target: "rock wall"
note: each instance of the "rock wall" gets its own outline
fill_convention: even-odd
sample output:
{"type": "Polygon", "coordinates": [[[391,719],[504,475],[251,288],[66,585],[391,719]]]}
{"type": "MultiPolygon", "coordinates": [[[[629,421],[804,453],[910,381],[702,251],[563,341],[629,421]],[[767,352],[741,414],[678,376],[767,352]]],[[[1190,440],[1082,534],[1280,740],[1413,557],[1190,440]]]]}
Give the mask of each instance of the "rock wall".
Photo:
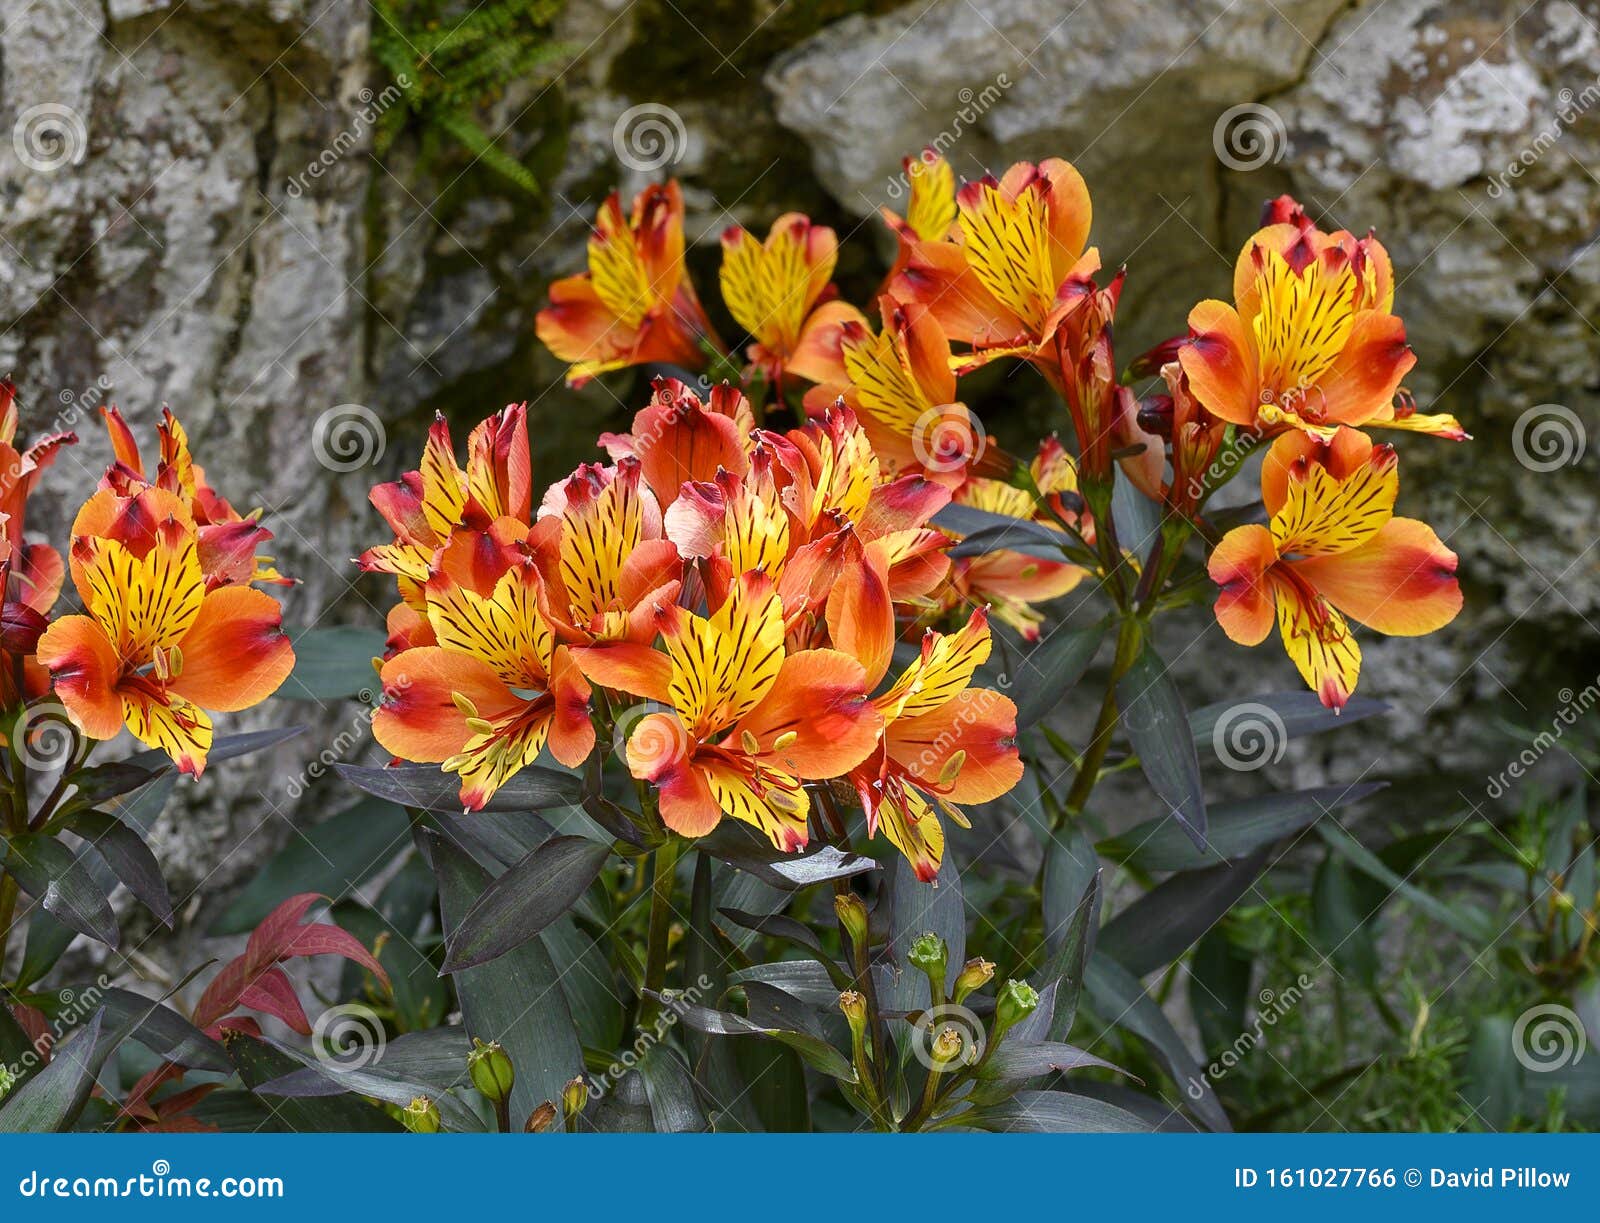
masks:
{"type": "MultiPolygon", "coordinates": [[[[1399,304],[1422,362],[1411,384],[1425,406],[1456,412],[1479,438],[1470,450],[1406,438],[1404,507],[1435,522],[1462,556],[1468,611],[1453,628],[1424,642],[1368,642],[1364,689],[1403,705],[1384,737],[1385,771],[1471,765],[1507,753],[1485,712],[1547,722],[1561,689],[1598,671],[1594,456],[1579,434],[1596,430],[1600,105],[1600,7],[1593,3],[1396,0],[1134,0],[1075,6],[1038,0],[794,4],[639,0],[570,4],[552,33],[568,51],[549,77],[511,82],[484,101],[480,123],[544,182],[537,198],[511,185],[462,148],[407,127],[379,159],[371,151],[386,80],[369,56],[371,10],[364,0],[2,0],[0,175],[0,365],[16,372],[36,427],[76,418],[85,442],[53,471],[37,528],[59,534],[107,454],[89,409],[112,397],[145,429],[166,401],[183,416],[202,459],[236,502],[267,506],[284,566],[306,580],[289,598],[294,622],[373,621],[388,592],[353,581],[347,558],[378,531],[364,489],[410,462],[435,408],[464,424],[511,399],[532,400],[543,477],[590,456],[593,433],[624,421],[638,390],[616,381],[569,393],[531,333],[547,280],[577,267],[592,208],[607,189],[672,171],[684,179],[696,267],[709,287],[720,228],[800,207],[841,230],[845,289],[863,297],[882,272],[877,206],[897,197],[899,158],[933,142],[969,177],[1019,158],[1066,155],[1083,169],[1097,203],[1095,235],[1107,262],[1132,268],[1120,334],[1127,353],[1181,329],[1189,302],[1219,292],[1262,199],[1290,189],[1322,218],[1383,235],[1401,275],[1399,304]],[[315,422],[342,403],[367,407],[385,427],[371,465],[341,473],[317,461],[315,422]],[[669,145],[653,172],[620,160],[623,113],[646,104],[665,121],[669,145]],[[1575,464],[1551,462],[1540,441],[1574,442],[1575,464]]],[[[224,888],[301,821],[343,801],[335,792],[290,810],[281,787],[318,743],[316,730],[299,746],[208,783],[163,822],[163,856],[185,887],[224,888]]],[[[980,384],[986,422],[1019,438],[1056,424],[1039,397],[1010,407],[1016,382],[980,384]]],[[[1223,692],[1244,655],[1207,638],[1197,683],[1223,692]]],[[[237,718],[239,728],[306,714],[325,730],[350,714],[311,706],[237,718]]],[[[1288,664],[1264,650],[1246,664],[1292,686],[1288,664]]],[[[1173,634],[1175,655],[1204,627],[1199,616],[1173,634]]]]}

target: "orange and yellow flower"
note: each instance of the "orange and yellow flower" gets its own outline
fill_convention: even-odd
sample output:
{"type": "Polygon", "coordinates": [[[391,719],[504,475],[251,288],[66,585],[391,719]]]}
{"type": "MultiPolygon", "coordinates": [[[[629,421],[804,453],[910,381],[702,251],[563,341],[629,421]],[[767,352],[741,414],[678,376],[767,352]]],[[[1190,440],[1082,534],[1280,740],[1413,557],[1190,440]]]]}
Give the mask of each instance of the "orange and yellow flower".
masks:
{"type": "Polygon", "coordinates": [[[989,802],[1009,791],[1021,778],[1023,767],[1016,745],[1016,707],[1010,699],[993,690],[969,687],[975,670],[988,658],[991,643],[986,611],[979,608],[957,634],[925,633],[920,655],[871,706],[883,720],[883,735],[870,756],[848,774],[866,813],[869,835],[880,830],[909,859],[919,879],[930,882],[939,874],[945,840],[940,812],[963,827],[971,826],[957,804],[989,802]]]}
{"type": "Polygon", "coordinates": [[[630,214],[624,214],[618,194],[610,194],[601,206],[588,245],[588,271],[552,283],[549,306],[536,315],[538,338],[559,358],[570,363],[566,381],[578,386],[600,373],[646,362],[667,362],[698,370],[706,364],[705,346],[721,348],[696,294],[684,264],[683,199],[677,182],[649,186],[634,199],[630,214]]]}
{"type": "Polygon", "coordinates": [[[93,739],[113,739],[125,725],[142,742],[167,752],[182,773],[201,775],[212,738],[211,712],[234,712],[253,706],[274,692],[291,671],[295,655],[282,629],[280,607],[270,595],[241,584],[211,585],[202,565],[199,530],[180,497],[164,489],[148,487],[126,499],[104,534],[74,534],[71,567],[87,614],[58,618],[39,640],[38,659],[49,671],[57,694],[80,732],[93,739]]]}
{"type": "Polygon", "coordinates": [[[1395,451],[1350,428],[1340,428],[1326,441],[1299,431],[1278,438],[1262,466],[1262,494],[1271,524],[1239,526],[1227,534],[1213,551],[1208,568],[1220,591],[1215,608],[1218,621],[1231,639],[1247,646],[1261,643],[1276,617],[1285,648],[1305,680],[1328,708],[1341,709],[1355,689],[1362,656],[1346,617],[1390,636],[1420,636],[1449,624],[1463,605],[1455,574],[1457,558],[1425,523],[1392,515],[1399,485],[1395,451]]]}
{"type": "Polygon", "coordinates": [[[1246,242],[1234,266],[1234,305],[1212,299],[1197,304],[1189,314],[1190,339],[1179,355],[1196,397],[1214,415],[1233,424],[1274,431],[1293,426],[1329,438],[1340,425],[1363,427],[1388,413],[1401,381],[1415,363],[1401,319],[1392,312],[1395,283],[1390,258],[1377,238],[1319,231],[1297,206],[1269,206],[1269,217],[1283,217],[1263,227],[1246,242]]]}
{"type": "Polygon", "coordinates": [[[633,723],[624,751],[631,774],[654,785],[664,825],[687,838],[706,835],[727,815],[758,828],[779,848],[790,852],[807,844],[810,803],[803,781],[837,777],[864,759],[878,738],[879,719],[867,697],[866,673],[859,661],[833,648],[786,652],[782,603],[769,576],[749,571],[734,584],[722,605],[707,618],[675,605],[661,608],[662,652],[603,645],[576,650],[580,665],[592,682],[660,704],[633,723]]]}
{"type": "Polygon", "coordinates": [[[831,280],[837,257],[837,237],[831,228],[815,224],[801,213],[787,213],[775,221],[764,244],[738,225],[728,228],[722,235],[723,260],[720,273],[721,292],[728,311],[753,340],[747,355],[780,390],[786,373],[814,382],[839,382],[841,333],[844,325],[863,319],[856,307],[838,300],[831,280]]]}

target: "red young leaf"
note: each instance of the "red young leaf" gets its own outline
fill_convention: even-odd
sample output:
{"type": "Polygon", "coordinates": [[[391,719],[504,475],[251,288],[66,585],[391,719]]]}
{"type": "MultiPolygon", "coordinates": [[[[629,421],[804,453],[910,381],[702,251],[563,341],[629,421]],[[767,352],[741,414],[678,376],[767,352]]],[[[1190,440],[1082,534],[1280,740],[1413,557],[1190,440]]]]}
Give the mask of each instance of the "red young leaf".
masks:
{"type": "Polygon", "coordinates": [[[240,1004],[260,1012],[275,1016],[302,1035],[310,1035],[310,1024],[296,995],[291,980],[278,968],[272,967],[255,977],[240,996],[240,1004]]]}

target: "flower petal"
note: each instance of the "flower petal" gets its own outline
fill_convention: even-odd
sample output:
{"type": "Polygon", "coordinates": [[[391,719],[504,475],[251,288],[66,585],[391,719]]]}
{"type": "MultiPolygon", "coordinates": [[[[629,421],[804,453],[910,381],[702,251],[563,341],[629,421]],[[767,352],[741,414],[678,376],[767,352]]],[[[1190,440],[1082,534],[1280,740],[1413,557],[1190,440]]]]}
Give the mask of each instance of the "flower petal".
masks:
{"type": "Polygon", "coordinates": [[[959,803],[986,803],[1010,791],[1022,779],[1023,767],[1017,747],[1016,706],[1009,698],[993,690],[968,688],[939,708],[915,718],[895,720],[886,731],[886,752],[924,786],[948,801],[959,803]],[[956,753],[962,753],[958,769],[950,778],[944,775],[956,753]]]}
{"type": "Polygon", "coordinates": [[[1209,577],[1221,588],[1215,604],[1216,618],[1229,639],[1246,646],[1259,645],[1271,630],[1274,606],[1272,587],[1267,574],[1278,558],[1271,534],[1263,525],[1251,524],[1230,530],[1213,551],[1208,563],[1209,577]]]}
{"type": "Polygon", "coordinates": [[[283,682],[294,667],[294,650],[283,630],[279,603],[264,592],[243,586],[225,586],[206,594],[193,625],[180,642],[182,667],[169,685],[169,690],[205,709],[228,713],[246,709],[268,698],[283,682]]]}
{"type": "Polygon", "coordinates": [[[1206,299],[1192,308],[1188,320],[1191,336],[1179,353],[1179,359],[1195,397],[1215,416],[1235,424],[1249,425],[1255,422],[1259,405],[1259,376],[1253,344],[1237,311],[1225,302],[1206,299]]]}
{"type": "Polygon", "coordinates": [[[49,670],[56,694],[80,730],[92,739],[107,740],[117,737],[123,726],[122,708],[116,691],[121,665],[115,646],[99,623],[84,615],[70,615],[55,620],[40,639],[37,650],[38,661],[49,670]]]}
{"type": "Polygon", "coordinates": [[[1363,545],[1349,552],[1292,562],[1296,572],[1346,615],[1382,633],[1397,636],[1417,636],[1433,632],[1453,620],[1462,607],[1462,594],[1455,575],[1458,556],[1441,542],[1431,527],[1417,520],[1393,518],[1363,545]]]}
{"type": "Polygon", "coordinates": [[[836,649],[803,650],[785,657],[772,691],[737,724],[729,742],[742,742],[747,733],[758,743],[762,755],[787,773],[806,779],[824,779],[842,775],[862,761],[876,743],[881,722],[867,695],[867,674],[856,659],[836,649]]]}

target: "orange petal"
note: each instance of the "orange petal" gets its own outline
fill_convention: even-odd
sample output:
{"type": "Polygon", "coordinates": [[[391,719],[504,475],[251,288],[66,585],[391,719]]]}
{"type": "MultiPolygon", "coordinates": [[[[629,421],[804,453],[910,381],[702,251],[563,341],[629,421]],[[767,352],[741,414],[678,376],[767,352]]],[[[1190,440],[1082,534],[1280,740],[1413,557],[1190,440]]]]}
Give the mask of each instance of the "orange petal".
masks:
{"type": "Polygon", "coordinates": [[[977,803],[990,801],[1010,791],[1021,780],[1023,769],[1016,742],[1016,707],[1008,697],[989,689],[965,689],[939,709],[915,718],[896,720],[886,731],[886,752],[932,792],[953,803],[977,803]],[[965,753],[954,778],[943,776],[956,752],[965,753]]]}
{"type": "Polygon", "coordinates": [[[1348,616],[1382,633],[1397,636],[1416,636],[1430,633],[1450,622],[1462,608],[1462,594],[1456,578],[1457,556],[1439,540],[1432,528],[1420,521],[1394,517],[1366,543],[1350,552],[1292,562],[1295,571],[1348,616]]]}
{"type": "Polygon", "coordinates": [[[1232,306],[1217,300],[1199,302],[1191,311],[1188,320],[1191,336],[1179,353],[1179,359],[1196,398],[1217,417],[1236,424],[1249,425],[1255,422],[1259,405],[1259,380],[1254,345],[1239,315],[1232,306]]]}
{"type": "Polygon", "coordinates": [[[672,674],[672,664],[667,655],[646,645],[630,642],[613,642],[589,647],[574,648],[571,652],[579,668],[593,684],[667,704],[672,674]]]}
{"type": "Polygon", "coordinates": [[[551,668],[549,693],[554,703],[554,710],[548,734],[548,744],[552,755],[562,764],[574,769],[586,760],[595,746],[595,732],[590,713],[590,686],[577,666],[569,648],[562,646],[556,649],[551,668]]]}
{"type": "Polygon", "coordinates": [[[1387,409],[1406,374],[1414,367],[1417,358],[1407,344],[1404,325],[1397,316],[1368,310],[1357,315],[1349,339],[1330,367],[1317,379],[1317,390],[1307,393],[1307,408],[1318,409],[1325,420],[1356,426],[1363,425],[1387,409]]]}
{"type": "Polygon", "coordinates": [[[966,343],[996,344],[1015,340],[1027,334],[1027,324],[991,294],[968,264],[961,246],[946,242],[909,242],[906,265],[889,287],[896,300],[916,302],[925,306],[950,340],[966,343]]]}
{"type": "Polygon", "coordinates": [[[80,730],[91,739],[108,740],[116,737],[123,727],[122,709],[116,690],[120,667],[116,648],[99,624],[88,616],[72,615],[55,620],[40,639],[37,650],[38,661],[49,670],[56,693],[80,730]]]}
{"type": "Polygon", "coordinates": [[[1264,526],[1253,524],[1232,529],[1214,549],[1208,563],[1209,576],[1221,588],[1215,606],[1217,620],[1230,639],[1242,645],[1253,646],[1264,640],[1271,628],[1273,616],[1273,596],[1267,575],[1278,556],[1270,533],[1264,526]]]}
{"type": "Polygon", "coordinates": [[[847,325],[865,326],[866,319],[854,305],[837,300],[822,304],[806,318],[797,346],[785,366],[786,371],[816,383],[841,382],[847,377],[841,350],[843,332],[847,325]]]}
{"type": "Polygon", "coordinates": [[[747,733],[755,739],[762,756],[787,773],[810,780],[840,776],[865,758],[876,742],[881,720],[869,701],[867,676],[858,660],[832,648],[800,651],[785,657],[772,691],[732,730],[729,743],[742,743],[747,733]]]}
{"type": "Polygon", "coordinates": [[[419,762],[442,762],[460,751],[473,735],[454,697],[461,694],[485,720],[521,703],[484,661],[437,647],[422,647],[401,653],[385,663],[380,674],[384,697],[372,723],[375,738],[388,752],[402,759],[419,762]]]}
{"type": "Polygon", "coordinates": [[[1306,682],[1326,707],[1338,711],[1346,704],[1356,685],[1362,654],[1342,615],[1302,581],[1285,579],[1281,574],[1273,574],[1272,583],[1276,593],[1279,628],[1286,651],[1306,682]]]}
{"type": "Polygon", "coordinates": [[[282,629],[280,604],[265,592],[242,586],[224,586],[205,595],[193,626],[181,640],[182,668],[169,685],[170,690],[205,709],[230,713],[248,708],[269,697],[291,672],[295,661],[292,646],[282,629]]]}
{"type": "Polygon", "coordinates": [[[825,616],[832,645],[858,660],[865,671],[866,687],[875,686],[887,671],[892,658],[896,632],[895,614],[889,586],[886,563],[882,555],[865,550],[853,531],[847,536],[842,566],[827,598],[825,616]]]}

